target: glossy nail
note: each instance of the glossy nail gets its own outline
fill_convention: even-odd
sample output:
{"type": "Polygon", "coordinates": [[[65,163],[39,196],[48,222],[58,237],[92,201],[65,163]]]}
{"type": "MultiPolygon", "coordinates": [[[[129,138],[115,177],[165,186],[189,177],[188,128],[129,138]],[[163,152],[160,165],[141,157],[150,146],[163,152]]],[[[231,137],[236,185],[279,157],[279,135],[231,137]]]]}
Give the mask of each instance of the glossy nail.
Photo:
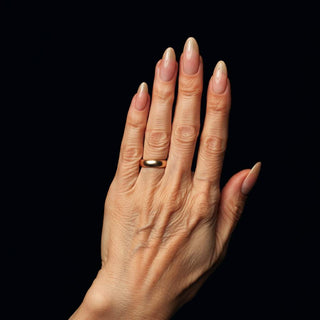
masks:
{"type": "Polygon", "coordinates": [[[248,195],[256,183],[261,169],[261,162],[259,162],[254,165],[249,173],[243,182],[241,188],[241,193],[245,195],[248,195]]]}
{"type": "Polygon", "coordinates": [[[183,56],[183,71],[187,74],[191,75],[196,73],[199,69],[200,61],[199,51],[199,47],[196,41],[193,37],[189,37],[186,42],[184,47],[183,56]]]}
{"type": "Polygon", "coordinates": [[[221,94],[225,91],[227,84],[227,68],[225,63],[221,59],[216,65],[213,73],[212,86],[213,91],[217,94],[221,94]]]}
{"type": "Polygon", "coordinates": [[[146,83],[144,82],[142,82],[139,87],[137,93],[136,99],[135,106],[136,109],[141,111],[144,110],[147,105],[148,95],[148,87],[146,83]]]}
{"type": "Polygon", "coordinates": [[[160,66],[160,78],[164,81],[169,81],[173,79],[175,73],[176,65],[176,57],[175,52],[173,48],[170,47],[165,50],[162,59],[160,66]]]}

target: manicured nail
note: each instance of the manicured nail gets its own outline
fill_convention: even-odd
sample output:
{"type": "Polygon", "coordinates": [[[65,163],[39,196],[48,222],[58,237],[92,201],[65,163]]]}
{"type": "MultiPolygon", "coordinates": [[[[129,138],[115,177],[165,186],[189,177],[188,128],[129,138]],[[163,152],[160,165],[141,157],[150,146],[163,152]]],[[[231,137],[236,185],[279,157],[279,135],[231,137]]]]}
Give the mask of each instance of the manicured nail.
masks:
{"type": "Polygon", "coordinates": [[[217,94],[221,94],[225,91],[227,84],[227,69],[226,65],[223,61],[219,61],[216,65],[213,73],[212,86],[213,92],[217,94]]]}
{"type": "Polygon", "coordinates": [[[183,56],[183,70],[186,74],[190,74],[191,75],[196,73],[199,69],[200,60],[199,51],[199,47],[196,41],[193,37],[189,37],[186,42],[184,47],[183,56]]]}
{"type": "Polygon", "coordinates": [[[170,47],[166,49],[163,55],[160,67],[160,78],[164,81],[171,81],[175,73],[176,65],[176,57],[175,52],[172,47],[171,49],[170,47]]]}
{"type": "Polygon", "coordinates": [[[259,162],[254,165],[249,173],[243,182],[241,188],[241,193],[245,195],[248,195],[254,186],[257,181],[261,168],[261,162],[259,162]]]}
{"type": "Polygon", "coordinates": [[[147,105],[148,95],[148,87],[146,83],[144,82],[142,82],[139,87],[137,93],[135,105],[135,108],[141,111],[144,110],[147,105]]]}

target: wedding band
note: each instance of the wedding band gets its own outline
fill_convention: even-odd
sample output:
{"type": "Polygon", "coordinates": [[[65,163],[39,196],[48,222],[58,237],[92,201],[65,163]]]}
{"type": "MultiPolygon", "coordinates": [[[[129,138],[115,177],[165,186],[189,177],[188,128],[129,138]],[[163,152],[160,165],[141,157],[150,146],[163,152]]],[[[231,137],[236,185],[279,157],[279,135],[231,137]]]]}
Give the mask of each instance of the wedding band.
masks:
{"type": "Polygon", "coordinates": [[[149,160],[141,159],[140,162],[140,166],[146,168],[162,168],[166,167],[167,161],[165,160],[149,160]]]}

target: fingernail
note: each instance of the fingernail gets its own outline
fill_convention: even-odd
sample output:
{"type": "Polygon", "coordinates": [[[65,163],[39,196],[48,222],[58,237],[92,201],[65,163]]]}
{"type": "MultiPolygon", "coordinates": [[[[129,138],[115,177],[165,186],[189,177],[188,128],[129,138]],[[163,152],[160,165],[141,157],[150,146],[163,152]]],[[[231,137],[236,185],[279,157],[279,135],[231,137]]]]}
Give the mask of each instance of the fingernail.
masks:
{"type": "Polygon", "coordinates": [[[144,110],[147,104],[148,96],[148,87],[146,83],[144,82],[142,82],[139,87],[137,93],[135,105],[135,108],[141,111],[144,110]]]}
{"type": "Polygon", "coordinates": [[[186,42],[184,47],[183,56],[183,70],[186,74],[190,74],[191,75],[197,73],[197,72],[199,68],[200,60],[199,51],[199,47],[196,41],[193,37],[189,37],[186,42]]]}
{"type": "Polygon", "coordinates": [[[170,47],[166,49],[163,55],[160,67],[160,78],[164,81],[171,81],[175,73],[176,65],[176,57],[175,52],[172,47],[171,49],[170,47]]]}
{"type": "Polygon", "coordinates": [[[241,193],[245,195],[248,195],[256,183],[261,169],[261,162],[257,162],[252,168],[251,170],[243,182],[241,188],[241,193]]]}
{"type": "Polygon", "coordinates": [[[213,73],[212,86],[214,93],[221,94],[225,91],[227,84],[227,68],[225,63],[221,60],[216,65],[213,73]]]}

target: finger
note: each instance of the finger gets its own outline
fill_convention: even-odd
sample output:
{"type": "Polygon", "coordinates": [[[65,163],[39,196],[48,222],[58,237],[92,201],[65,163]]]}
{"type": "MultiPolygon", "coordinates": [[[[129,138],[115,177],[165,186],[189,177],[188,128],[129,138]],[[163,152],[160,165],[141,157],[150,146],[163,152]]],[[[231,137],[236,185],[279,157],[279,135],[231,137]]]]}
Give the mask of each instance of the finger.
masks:
{"type": "Polygon", "coordinates": [[[139,161],[143,154],[143,142],[145,129],[148,115],[150,100],[148,92],[148,88],[146,83],[142,83],[139,87],[138,91],[133,98],[128,113],[124,133],[121,146],[117,171],[116,176],[123,186],[129,189],[134,183],[139,173],[139,161]]]}
{"type": "Polygon", "coordinates": [[[156,66],[155,72],[150,111],[145,136],[144,150],[143,159],[167,159],[171,132],[172,112],[172,108],[174,97],[175,86],[177,71],[177,65],[175,53],[172,48],[168,48],[164,53],[162,58],[156,66]]]}
{"type": "Polygon", "coordinates": [[[239,219],[244,208],[247,197],[249,193],[254,186],[258,178],[261,168],[261,162],[257,162],[251,170],[247,169],[237,173],[231,178],[222,190],[220,204],[217,217],[216,234],[216,240],[218,252],[222,252],[227,244],[229,238],[239,219]]]}
{"type": "Polygon", "coordinates": [[[223,61],[219,61],[216,66],[209,82],[207,94],[207,104],[205,120],[200,140],[199,150],[194,178],[194,183],[200,185],[210,187],[219,187],[219,184],[223,161],[225,151],[227,143],[229,111],[231,104],[231,95],[230,84],[227,75],[227,69],[225,64],[223,61]]]}
{"type": "Polygon", "coordinates": [[[171,136],[171,142],[167,168],[168,173],[175,173],[180,175],[186,172],[191,173],[191,167],[196,143],[199,131],[200,123],[200,109],[203,84],[203,70],[201,56],[200,58],[198,44],[194,38],[189,38],[186,42],[183,53],[181,56],[180,63],[177,100],[171,136]]]}

